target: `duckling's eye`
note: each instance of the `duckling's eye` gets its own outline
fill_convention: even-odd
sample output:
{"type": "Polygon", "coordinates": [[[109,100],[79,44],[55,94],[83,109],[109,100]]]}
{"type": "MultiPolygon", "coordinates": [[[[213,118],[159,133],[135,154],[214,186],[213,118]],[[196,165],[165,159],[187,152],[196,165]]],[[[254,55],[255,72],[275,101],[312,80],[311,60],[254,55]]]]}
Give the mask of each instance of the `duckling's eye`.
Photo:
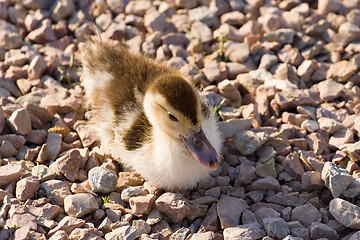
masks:
{"type": "Polygon", "coordinates": [[[178,121],[178,120],[174,115],[169,112],[168,111],[168,116],[170,120],[174,121],[178,121]]]}

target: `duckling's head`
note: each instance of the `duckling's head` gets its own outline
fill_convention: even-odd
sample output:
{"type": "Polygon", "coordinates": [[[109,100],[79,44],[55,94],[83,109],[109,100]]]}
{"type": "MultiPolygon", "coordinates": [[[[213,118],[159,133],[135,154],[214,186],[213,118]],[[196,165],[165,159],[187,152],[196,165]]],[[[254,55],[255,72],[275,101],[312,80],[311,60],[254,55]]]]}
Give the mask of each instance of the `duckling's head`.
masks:
{"type": "Polygon", "coordinates": [[[192,86],[183,77],[175,75],[164,75],[155,80],[151,85],[146,92],[143,103],[145,113],[155,131],[160,131],[172,137],[176,141],[182,141],[187,148],[201,164],[211,169],[216,169],[219,164],[219,156],[215,149],[207,139],[201,126],[203,117],[201,105],[198,94],[192,86]]]}

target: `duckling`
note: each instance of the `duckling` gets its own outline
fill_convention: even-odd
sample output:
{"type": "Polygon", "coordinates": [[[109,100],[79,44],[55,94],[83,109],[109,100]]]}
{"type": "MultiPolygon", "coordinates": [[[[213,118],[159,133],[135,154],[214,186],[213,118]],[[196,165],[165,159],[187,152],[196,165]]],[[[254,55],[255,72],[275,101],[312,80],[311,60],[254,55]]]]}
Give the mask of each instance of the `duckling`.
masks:
{"type": "Polygon", "coordinates": [[[125,47],[95,40],[89,40],[84,46],[82,52],[83,58],[82,83],[85,93],[94,113],[93,121],[96,126],[102,147],[128,169],[132,169],[153,185],[167,190],[181,190],[193,188],[201,180],[207,177],[211,171],[215,170],[219,165],[222,142],[215,118],[210,108],[206,106],[199,93],[191,83],[183,76],[179,72],[157,63],[140,54],[132,54],[125,47]]]}

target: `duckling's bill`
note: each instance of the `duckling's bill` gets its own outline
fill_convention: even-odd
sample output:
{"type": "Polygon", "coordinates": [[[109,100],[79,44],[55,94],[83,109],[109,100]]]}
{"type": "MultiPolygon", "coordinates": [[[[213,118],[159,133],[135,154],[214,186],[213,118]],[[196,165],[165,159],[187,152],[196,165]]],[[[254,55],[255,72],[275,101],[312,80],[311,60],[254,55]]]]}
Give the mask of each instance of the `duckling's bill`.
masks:
{"type": "Polygon", "coordinates": [[[181,138],[187,147],[197,160],[203,165],[213,170],[214,170],[218,167],[219,163],[219,157],[216,150],[215,149],[208,140],[205,135],[205,134],[201,128],[200,131],[196,132],[194,130],[190,129],[189,131],[190,133],[188,137],[187,137],[180,135],[181,138]]]}

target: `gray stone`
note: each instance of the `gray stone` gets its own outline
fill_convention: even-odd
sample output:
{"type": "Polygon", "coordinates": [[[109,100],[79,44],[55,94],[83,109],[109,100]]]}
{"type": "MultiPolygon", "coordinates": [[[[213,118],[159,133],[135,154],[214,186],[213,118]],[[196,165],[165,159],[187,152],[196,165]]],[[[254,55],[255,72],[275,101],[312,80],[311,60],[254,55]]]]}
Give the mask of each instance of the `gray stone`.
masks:
{"type": "Polygon", "coordinates": [[[261,132],[255,133],[252,131],[247,130],[243,130],[243,131],[236,133],[235,136],[234,146],[241,154],[246,155],[251,155],[265,143],[269,136],[264,132],[261,132]]]}
{"type": "Polygon", "coordinates": [[[187,216],[191,213],[191,206],[187,199],[185,199],[181,194],[168,192],[163,194],[155,201],[156,208],[161,212],[168,216],[172,222],[177,223],[181,221],[187,216]]]}
{"type": "Polygon", "coordinates": [[[338,236],[336,231],[330,227],[324,224],[316,222],[313,222],[310,226],[310,235],[311,239],[316,239],[325,238],[330,240],[334,240],[338,239],[338,236]]]}
{"type": "Polygon", "coordinates": [[[276,239],[282,239],[286,237],[286,236],[290,234],[290,231],[288,226],[285,220],[279,217],[269,217],[264,219],[263,220],[263,224],[266,232],[268,236],[272,237],[276,239]]]}
{"type": "Polygon", "coordinates": [[[31,123],[31,119],[30,115],[26,109],[22,108],[15,110],[8,119],[8,123],[9,123],[11,129],[15,132],[22,135],[26,135],[26,134],[30,133],[32,127],[31,123]]]}
{"type": "Polygon", "coordinates": [[[331,118],[326,117],[322,117],[318,119],[318,121],[320,129],[325,131],[330,134],[332,134],[339,130],[339,129],[343,128],[342,124],[336,120],[331,118]]]}
{"type": "Polygon", "coordinates": [[[200,21],[210,27],[215,24],[218,20],[216,18],[216,12],[219,10],[215,7],[211,7],[201,6],[203,7],[193,8],[195,9],[190,9],[188,13],[189,14],[189,18],[194,21],[200,21]]]}
{"type": "Polygon", "coordinates": [[[105,193],[109,193],[115,191],[116,186],[118,178],[115,172],[111,170],[101,167],[93,167],[88,173],[88,178],[91,188],[94,192],[105,193]]]}
{"type": "Polygon", "coordinates": [[[321,222],[321,218],[322,218],[320,211],[311,204],[309,204],[311,203],[295,207],[292,212],[291,217],[291,221],[298,221],[306,227],[310,226],[312,222],[321,222]]]}
{"type": "Polygon", "coordinates": [[[338,222],[347,227],[360,230],[360,208],[357,206],[345,200],[339,198],[335,198],[330,202],[329,207],[329,211],[331,214],[338,222]]]}
{"type": "Polygon", "coordinates": [[[318,85],[318,89],[320,93],[320,98],[325,101],[330,101],[335,99],[339,97],[344,89],[345,88],[343,84],[337,82],[332,79],[327,79],[329,80],[321,81],[318,85]]]}
{"type": "Polygon", "coordinates": [[[71,216],[77,217],[81,217],[89,213],[94,211],[99,208],[98,204],[94,196],[88,193],[81,193],[73,195],[69,195],[64,198],[64,209],[67,214],[71,216]]]}
{"type": "Polygon", "coordinates": [[[199,39],[201,43],[206,43],[212,40],[213,39],[213,35],[211,29],[205,24],[199,21],[196,21],[192,23],[190,31],[193,38],[198,39],[199,39]]]}
{"type": "Polygon", "coordinates": [[[243,130],[247,130],[250,129],[252,122],[252,120],[248,119],[233,119],[224,122],[220,122],[218,123],[219,129],[222,132],[223,136],[228,138],[233,137],[235,136],[236,132],[239,132],[243,130]]]}
{"type": "Polygon", "coordinates": [[[10,182],[19,180],[22,175],[24,170],[22,166],[19,164],[6,164],[8,165],[0,166],[0,185],[1,187],[5,187],[10,182]]]}
{"type": "Polygon", "coordinates": [[[51,6],[50,11],[52,14],[51,15],[52,20],[53,20],[56,22],[71,15],[74,11],[75,10],[75,6],[73,0],[58,0],[51,6]]]}
{"type": "Polygon", "coordinates": [[[67,186],[63,181],[52,179],[54,180],[49,180],[45,182],[41,183],[40,187],[44,189],[47,195],[51,202],[57,205],[63,206],[64,204],[64,198],[69,195],[71,195],[71,192],[69,186],[67,186]]]}
{"type": "Polygon", "coordinates": [[[117,228],[110,232],[105,235],[105,240],[135,240],[135,239],[137,232],[135,228],[133,227],[127,226],[123,226],[118,228],[117,228]]]}
{"type": "Polygon", "coordinates": [[[256,223],[252,223],[252,224],[239,225],[235,227],[231,227],[224,229],[223,233],[224,237],[224,240],[247,240],[260,239],[264,237],[266,235],[264,230],[260,224],[256,223]]]}
{"type": "Polygon", "coordinates": [[[221,228],[225,229],[229,227],[233,227],[239,225],[240,221],[240,217],[243,210],[249,207],[246,202],[242,199],[231,197],[225,197],[220,199],[217,205],[217,214],[220,220],[221,228]]]}
{"type": "Polygon", "coordinates": [[[13,25],[1,19],[0,20],[0,30],[2,33],[0,36],[0,47],[6,50],[15,49],[21,46],[23,42],[21,35],[19,33],[17,28],[13,25]]]}
{"type": "Polygon", "coordinates": [[[332,194],[335,198],[340,196],[346,189],[349,185],[352,180],[352,176],[345,170],[338,168],[334,163],[330,162],[326,162],[321,173],[321,179],[325,182],[325,186],[328,187],[332,194]]]}

